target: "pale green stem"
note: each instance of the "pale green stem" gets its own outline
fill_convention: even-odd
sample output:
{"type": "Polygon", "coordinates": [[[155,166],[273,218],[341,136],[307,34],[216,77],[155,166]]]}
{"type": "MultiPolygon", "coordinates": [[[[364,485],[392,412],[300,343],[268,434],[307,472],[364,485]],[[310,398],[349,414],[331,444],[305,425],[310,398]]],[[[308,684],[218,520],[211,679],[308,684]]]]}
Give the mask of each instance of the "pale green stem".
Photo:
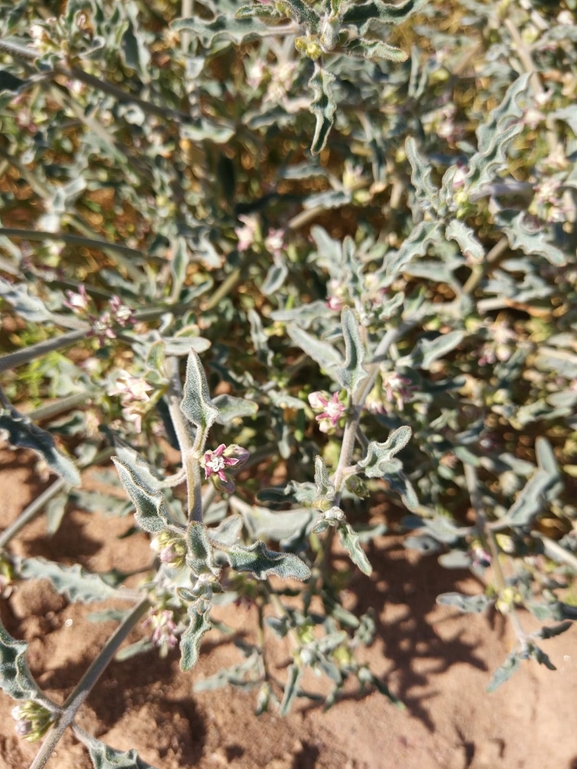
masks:
{"type": "Polygon", "coordinates": [[[77,406],[90,404],[90,395],[86,392],[81,392],[67,396],[49,404],[44,405],[25,414],[27,418],[33,421],[39,421],[57,416],[74,408],[77,406]]]}
{"type": "Polygon", "coordinates": [[[150,607],[149,601],[145,599],[135,607],[109,639],[104,647],[84,675],[64,704],[62,714],[58,720],[47,735],[39,751],[29,769],[43,769],[67,727],[71,725],[79,709],[86,699],[125,639],[138,623],[142,617],[150,607]]]}
{"type": "Polygon", "coordinates": [[[545,554],[549,557],[557,561],[561,561],[572,567],[577,573],[577,556],[571,552],[567,550],[557,542],[536,531],[531,533],[534,538],[540,540],[543,544],[545,554]]]}
{"type": "Polygon", "coordinates": [[[68,244],[103,250],[113,250],[125,255],[135,257],[142,259],[144,255],[142,251],[128,247],[124,245],[101,240],[78,236],[65,233],[58,233],[32,230],[20,228],[8,228],[0,227],[0,234],[9,237],[23,238],[28,240],[41,242],[46,240],[57,241],[61,241],[68,244]]]}
{"type": "Polygon", "coordinates": [[[75,330],[54,338],[37,343],[26,348],[15,352],[0,356],[0,373],[29,362],[49,353],[69,346],[77,342],[86,338],[87,330],[75,330]]]}

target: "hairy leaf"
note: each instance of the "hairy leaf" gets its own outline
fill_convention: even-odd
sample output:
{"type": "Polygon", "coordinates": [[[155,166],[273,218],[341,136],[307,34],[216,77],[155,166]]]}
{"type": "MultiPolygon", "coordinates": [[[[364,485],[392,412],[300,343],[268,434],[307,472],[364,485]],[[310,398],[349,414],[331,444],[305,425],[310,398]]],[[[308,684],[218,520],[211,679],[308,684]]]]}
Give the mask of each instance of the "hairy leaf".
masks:
{"type": "Polygon", "coordinates": [[[200,429],[206,432],[218,418],[218,409],[213,403],[210,397],[206,376],[197,352],[191,351],[187,363],[186,378],[184,388],[184,395],[180,406],[181,410],[190,421],[200,429]]]}
{"type": "Polygon", "coordinates": [[[115,596],[116,589],[109,585],[97,574],[89,572],[78,564],[67,566],[40,558],[26,558],[17,563],[17,572],[23,579],[48,579],[58,593],[65,596],[69,601],[85,603],[96,601],[102,601],[115,596]]]}
{"type": "Polygon", "coordinates": [[[180,639],[180,646],[181,656],[180,667],[185,672],[191,669],[197,662],[201,643],[203,636],[213,627],[207,613],[199,613],[193,607],[189,607],[188,612],[190,619],[189,624],[180,639]]]}
{"type": "Polygon", "coordinates": [[[288,553],[281,553],[268,550],[263,542],[259,541],[248,547],[236,545],[226,551],[226,556],[232,568],[238,571],[250,572],[258,579],[264,579],[272,573],[284,579],[294,578],[303,581],[310,577],[310,569],[298,556],[288,553]]]}
{"type": "Polygon", "coordinates": [[[313,97],[309,109],[316,117],[316,125],[311,150],[312,155],[318,155],[325,146],[330,130],[333,124],[336,111],[336,104],[333,96],[332,85],[335,80],[335,76],[315,63],[315,70],[309,84],[313,92],[313,97]]]}
{"type": "Polygon", "coordinates": [[[457,242],[463,254],[477,260],[483,259],[484,254],[484,250],[481,244],[476,237],[472,229],[461,220],[453,219],[446,228],[445,232],[446,236],[449,240],[453,240],[457,242]]]}
{"type": "Polygon", "coordinates": [[[340,354],[332,345],[313,336],[297,326],[289,325],[287,328],[287,332],[294,343],[298,346],[324,370],[334,375],[334,370],[336,366],[341,366],[343,362],[340,354]]]}
{"type": "Polygon", "coordinates": [[[357,389],[359,384],[367,378],[368,374],[364,366],[365,352],[364,346],[361,340],[358,322],[353,312],[349,308],[345,308],[342,313],[342,327],[345,344],[346,355],[344,365],[345,366],[337,368],[336,374],[342,387],[347,388],[353,398],[357,389]]]}
{"type": "Polygon", "coordinates": [[[150,486],[147,479],[140,470],[136,463],[130,464],[122,461],[117,457],[112,457],[122,483],[134,503],[136,510],[135,517],[138,524],[146,531],[154,534],[166,529],[170,522],[170,514],[167,501],[161,491],[150,486]]]}
{"type": "Polygon", "coordinates": [[[315,507],[324,502],[331,502],[335,498],[336,492],[334,485],[329,478],[327,469],[323,457],[318,454],[315,458],[315,476],[316,498],[314,503],[315,507]]]}
{"type": "Polygon", "coordinates": [[[87,746],[94,769],[154,769],[154,767],[140,759],[136,751],[132,750],[124,752],[114,749],[103,743],[93,738],[87,744],[87,746]]]}
{"type": "Polygon", "coordinates": [[[442,605],[453,606],[465,613],[481,613],[495,601],[484,594],[472,595],[466,595],[456,592],[450,592],[438,595],[436,601],[442,605]]]}
{"type": "Polygon", "coordinates": [[[216,422],[223,425],[231,422],[235,419],[254,416],[258,410],[258,404],[255,402],[225,394],[214,397],[212,402],[217,408],[219,413],[216,422]]]}
{"type": "Polygon", "coordinates": [[[287,680],[285,686],[283,699],[281,705],[281,715],[285,716],[289,713],[295,698],[298,693],[300,680],[302,676],[302,668],[294,662],[289,668],[287,680]]]}
{"type": "Polygon", "coordinates": [[[16,640],[10,636],[0,622],[0,688],[13,699],[20,700],[33,699],[39,694],[39,690],[30,673],[25,657],[28,646],[25,642],[16,640]]]}
{"type": "Polygon", "coordinates": [[[564,266],[567,262],[565,254],[557,247],[545,239],[543,231],[529,229],[524,222],[524,214],[511,211],[501,211],[498,217],[498,221],[502,229],[508,237],[512,249],[519,249],[528,255],[544,256],[551,264],[558,266],[564,266]]]}
{"type": "Polygon", "coordinates": [[[338,531],[341,544],[347,551],[351,559],[364,574],[369,575],[372,573],[372,567],[365,554],[361,546],[359,538],[353,528],[347,522],[341,522],[338,527],[338,531]]]}
{"type": "Polygon", "coordinates": [[[393,431],[384,443],[372,441],[368,446],[366,456],[358,462],[358,465],[368,477],[381,477],[389,470],[388,466],[395,454],[402,450],[408,443],[412,434],[412,429],[408,426],[402,426],[393,431]]]}
{"type": "Polygon", "coordinates": [[[496,670],[487,688],[487,692],[493,692],[506,681],[509,680],[519,667],[521,663],[521,659],[517,651],[514,651],[509,654],[506,660],[502,666],[496,670]]]}
{"type": "Polygon", "coordinates": [[[177,30],[186,30],[199,40],[205,48],[211,48],[216,40],[222,39],[231,41],[237,44],[249,42],[269,33],[270,28],[254,17],[236,18],[223,14],[210,21],[203,20],[198,17],[181,19],[173,22],[172,27],[177,30]]]}
{"type": "Polygon", "coordinates": [[[187,551],[186,560],[187,564],[195,575],[208,574],[218,575],[219,569],[214,564],[212,548],[209,536],[209,532],[205,524],[193,522],[189,524],[187,531],[187,551]]]}
{"type": "Polygon", "coordinates": [[[54,440],[51,434],[32,423],[28,418],[17,413],[18,412],[7,410],[0,410],[0,431],[7,430],[8,440],[14,446],[32,449],[44,459],[50,468],[63,478],[67,482],[76,487],[81,485],[80,475],[72,461],[59,452],[56,448],[54,440]]]}

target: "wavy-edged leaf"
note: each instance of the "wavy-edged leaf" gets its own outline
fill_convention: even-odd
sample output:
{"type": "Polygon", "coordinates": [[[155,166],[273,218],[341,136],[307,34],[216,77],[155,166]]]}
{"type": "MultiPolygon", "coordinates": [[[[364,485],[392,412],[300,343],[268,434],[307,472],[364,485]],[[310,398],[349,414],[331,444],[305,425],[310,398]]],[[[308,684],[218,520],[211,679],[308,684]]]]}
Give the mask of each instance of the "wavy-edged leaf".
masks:
{"type": "Polygon", "coordinates": [[[412,367],[419,367],[423,369],[428,370],[433,362],[440,358],[458,346],[464,337],[464,332],[460,330],[456,330],[438,336],[431,340],[423,338],[419,339],[415,347],[408,357],[407,362],[403,358],[403,363],[412,367]]]}
{"type": "Polygon", "coordinates": [[[125,751],[127,752],[117,750],[91,737],[89,741],[85,741],[94,769],[155,769],[151,765],[145,762],[140,758],[135,750],[125,751]]]}
{"type": "Polygon", "coordinates": [[[204,432],[208,431],[219,415],[218,409],[211,400],[206,376],[199,357],[195,351],[191,351],[187,363],[186,376],[182,400],[180,406],[182,412],[191,422],[204,432]]]}
{"type": "Polygon", "coordinates": [[[462,221],[453,219],[445,229],[445,234],[448,239],[456,241],[463,254],[475,260],[481,260],[484,256],[484,251],[483,247],[476,237],[473,230],[462,221]]]}
{"type": "Polygon", "coordinates": [[[357,463],[358,465],[368,477],[382,477],[389,468],[388,466],[395,454],[402,450],[408,443],[412,435],[412,429],[408,426],[401,426],[395,430],[390,434],[385,442],[381,443],[374,441],[370,442],[365,457],[357,463]]]}
{"type": "Polygon", "coordinates": [[[406,141],[405,146],[406,153],[412,170],[411,177],[411,181],[415,189],[417,201],[421,210],[426,211],[432,209],[437,210],[439,206],[439,197],[438,190],[431,180],[432,165],[419,152],[416,142],[413,137],[409,137],[406,141]]]}
{"type": "Polygon", "coordinates": [[[87,603],[101,601],[114,597],[116,593],[115,588],[106,583],[99,575],[88,571],[78,564],[67,566],[41,558],[26,558],[17,562],[17,572],[23,579],[46,579],[50,581],[58,593],[65,596],[69,601],[87,603]]]}
{"type": "Polygon", "coordinates": [[[315,472],[314,476],[315,480],[316,498],[313,502],[314,506],[322,506],[323,502],[331,503],[334,499],[336,495],[336,490],[334,484],[330,481],[324,458],[320,455],[315,456],[315,472]]]}
{"type": "Polygon", "coordinates": [[[531,478],[519,494],[515,502],[501,522],[513,526],[528,526],[540,511],[545,503],[545,493],[551,485],[556,479],[551,477],[551,475],[542,469],[538,469],[531,478]]]}
{"type": "Polygon", "coordinates": [[[295,308],[276,310],[270,314],[271,320],[290,323],[298,323],[302,328],[307,328],[317,319],[331,317],[335,313],[327,305],[325,301],[318,300],[295,308]]]}
{"type": "Polygon", "coordinates": [[[5,430],[8,435],[8,440],[12,445],[33,450],[41,456],[52,470],[73,486],[77,487],[81,485],[80,475],[73,462],[62,454],[56,448],[54,440],[51,434],[32,423],[26,416],[19,415],[16,411],[7,410],[0,410],[0,431],[5,430]]]}
{"type": "Polygon", "coordinates": [[[529,255],[544,256],[552,265],[563,266],[567,264],[566,256],[561,250],[545,239],[543,231],[529,229],[524,223],[524,214],[506,210],[499,212],[497,220],[501,228],[508,237],[511,248],[518,249],[529,255]]]}
{"type": "Polygon", "coordinates": [[[259,541],[250,546],[235,545],[226,551],[226,556],[232,568],[238,571],[251,573],[258,579],[263,579],[272,574],[284,579],[294,578],[305,582],[310,576],[310,568],[297,556],[290,553],[281,553],[268,550],[263,542],[259,541]]]}
{"type": "Polygon", "coordinates": [[[199,613],[193,607],[189,607],[188,612],[190,619],[189,624],[180,639],[180,648],[181,654],[180,667],[185,672],[191,669],[197,663],[201,642],[203,637],[212,627],[208,613],[199,613]]]}
{"type": "Polygon", "coordinates": [[[225,394],[214,397],[212,402],[218,409],[218,414],[217,423],[223,425],[231,422],[235,419],[254,416],[258,410],[258,404],[255,402],[225,394]]]}
{"type": "Polygon", "coordinates": [[[198,17],[181,19],[172,23],[172,27],[177,30],[186,30],[199,40],[205,48],[211,48],[216,40],[223,39],[239,44],[255,40],[262,36],[270,34],[270,27],[253,17],[237,18],[223,14],[210,21],[205,21],[198,17]]]}
{"type": "Polygon", "coordinates": [[[384,260],[385,276],[381,283],[381,287],[385,288],[394,282],[398,275],[402,272],[403,268],[415,258],[426,254],[429,244],[439,240],[442,230],[441,224],[430,221],[423,221],[416,226],[397,252],[392,252],[386,255],[384,260]]]}
{"type": "Polygon", "coordinates": [[[521,658],[516,650],[509,654],[502,666],[496,670],[487,688],[487,692],[493,692],[506,681],[509,680],[519,667],[521,663],[521,658]]]}
{"type": "Polygon", "coordinates": [[[341,522],[338,527],[339,538],[341,543],[344,548],[348,552],[351,559],[355,564],[364,574],[369,575],[372,573],[372,567],[366,555],[361,546],[360,539],[352,527],[347,522],[341,522]]]}
{"type": "Polygon", "coordinates": [[[311,155],[318,155],[324,147],[333,124],[336,110],[336,104],[333,96],[332,85],[335,80],[335,76],[315,63],[315,70],[309,84],[313,92],[313,98],[310,104],[309,109],[316,119],[315,131],[311,147],[311,155]]]}
{"type": "Polygon", "coordinates": [[[239,515],[234,515],[226,518],[215,528],[210,528],[207,530],[210,541],[218,548],[219,544],[227,547],[233,545],[239,537],[242,528],[243,520],[239,515]]]}
{"type": "Polygon", "coordinates": [[[387,60],[397,62],[403,62],[407,60],[408,56],[405,52],[398,48],[390,45],[382,41],[366,40],[361,38],[350,42],[346,47],[347,52],[355,56],[359,56],[374,61],[387,60]]]}
{"type": "Polygon", "coordinates": [[[283,285],[288,274],[288,267],[283,257],[277,257],[274,263],[270,266],[264,281],[261,286],[261,292],[266,296],[270,296],[276,293],[283,285]]]}
{"type": "Polygon", "coordinates": [[[328,342],[321,340],[297,326],[291,324],[287,326],[287,333],[295,344],[329,374],[334,375],[334,369],[343,363],[340,353],[328,342]]]}
{"type": "Polygon", "coordinates": [[[342,24],[359,27],[363,35],[376,22],[382,24],[392,24],[396,25],[402,23],[425,4],[426,0],[407,0],[403,3],[396,5],[384,3],[379,0],[372,0],[364,3],[352,3],[343,15],[342,24]]]}
{"type": "Polygon", "coordinates": [[[170,523],[170,513],[167,502],[161,491],[150,486],[149,480],[140,470],[136,463],[129,464],[118,457],[112,457],[121,481],[133,502],[136,508],[135,517],[138,524],[146,531],[153,533],[157,533],[165,529],[170,523]]]}
{"type": "Polygon", "coordinates": [[[467,595],[456,592],[448,592],[437,596],[436,602],[441,605],[453,606],[463,613],[482,613],[486,608],[494,603],[494,599],[490,598],[484,594],[472,595],[467,595]]]}
{"type": "Polygon", "coordinates": [[[52,315],[40,298],[31,294],[25,284],[12,284],[0,277],[0,297],[11,304],[17,314],[25,320],[34,323],[41,323],[52,320],[52,315]]]}
{"type": "Polygon", "coordinates": [[[0,622],[0,688],[13,699],[20,700],[32,699],[38,696],[39,690],[29,670],[25,657],[28,643],[12,638],[0,622]]]}
{"type": "Polygon", "coordinates": [[[354,312],[347,307],[342,311],[342,328],[345,345],[346,356],[345,357],[344,366],[337,368],[336,372],[340,385],[347,389],[353,398],[359,384],[367,378],[368,374],[364,367],[365,353],[365,349],[359,333],[359,325],[354,312]]]}
{"type": "Polygon", "coordinates": [[[187,549],[186,562],[192,571],[194,575],[208,574],[219,575],[219,570],[214,561],[212,547],[209,536],[209,532],[205,524],[197,522],[191,522],[187,529],[187,549]]]}

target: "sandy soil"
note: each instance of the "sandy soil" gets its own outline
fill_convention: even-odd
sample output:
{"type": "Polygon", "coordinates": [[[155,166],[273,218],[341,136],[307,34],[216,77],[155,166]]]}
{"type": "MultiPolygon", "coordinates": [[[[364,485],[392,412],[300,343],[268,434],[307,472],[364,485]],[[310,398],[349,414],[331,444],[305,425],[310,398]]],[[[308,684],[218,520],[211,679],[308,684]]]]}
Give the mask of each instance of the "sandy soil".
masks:
{"type": "MultiPolygon", "coordinates": [[[[80,712],[78,722],[91,733],[118,749],[136,748],[142,758],[160,769],[221,769],[435,769],[577,769],[577,628],[544,644],[558,671],[554,673],[529,662],[493,695],[484,692],[492,671],[504,660],[512,642],[508,628],[493,616],[461,615],[435,604],[436,594],[451,590],[478,591],[475,581],[465,573],[441,569],[433,558],[423,558],[404,551],[399,538],[387,537],[376,542],[369,554],[376,571],[370,579],[359,574],[351,588],[351,605],[360,613],[372,605],[378,618],[378,638],[367,654],[376,673],[386,675],[391,689],[407,706],[400,712],[377,692],[360,699],[350,695],[327,713],[300,701],[286,720],[274,713],[254,716],[255,694],[228,689],[192,694],[192,681],[240,660],[240,654],[227,638],[214,631],[208,636],[198,666],[189,674],[180,673],[177,652],[162,660],[153,652],[111,665],[80,712]]],[[[10,634],[29,643],[29,665],[38,682],[54,700],[62,703],[116,625],[112,622],[92,623],[85,617],[105,604],[69,605],[43,581],[20,585],[0,605],[1,618],[10,634]]],[[[130,518],[118,519],[71,509],[57,534],[48,540],[42,516],[28,526],[10,547],[16,554],[40,556],[70,564],[76,561],[95,571],[137,568],[151,562],[147,535],[118,539],[131,525],[130,518]]],[[[26,451],[0,453],[0,529],[12,521],[39,491],[32,474],[34,459],[26,451]]],[[[38,748],[16,737],[10,711],[14,703],[0,691],[0,769],[26,769],[38,748]]],[[[91,765],[83,746],[69,733],[48,765],[65,769],[88,769],[91,765]]],[[[244,631],[250,641],[254,620],[250,610],[229,606],[227,621],[244,631]]],[[[274,653],[280,669],[289,660],[289,648],[279,647],[274,653]]],[[[137,629],[128,641],[135,641],[144,631],[137,629]]]]}

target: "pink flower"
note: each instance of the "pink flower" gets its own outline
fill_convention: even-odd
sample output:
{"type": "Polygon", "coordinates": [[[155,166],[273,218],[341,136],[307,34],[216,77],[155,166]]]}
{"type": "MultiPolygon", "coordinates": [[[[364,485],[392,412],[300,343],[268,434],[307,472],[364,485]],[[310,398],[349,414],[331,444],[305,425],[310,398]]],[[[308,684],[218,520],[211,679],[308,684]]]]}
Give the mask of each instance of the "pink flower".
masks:
{"type": "Polygon", "coordinates": [[[240,252],[248,250],[254,243],[256,239],[258,231],[258,223],[256,217],[252,216],[239,216],[238,219],[243,222],[243,226],[235,228],[235,233],[238,239],[237,250],[240,252]]]}
{"type": "Polygon", "coordinates": [[[269,252],[276,255],[280,253],[284,244],[284,230],[280,229],[270,229],[266,238],[265,239],[265,246],[269,252]]]}
{"type": "Polygon", "coordinates": [[[89,305],[90,300],[87,294],[85,286],[81,284],[78,293],[68,290],[65,292],[67,297],[63,304],[77,314],[81,313],[87,310],[89,305]]]}
{"type": "Polygon", "coordinates": [[[323,432],[328,432],[328,430],[335,427],[341,418],[345,415],[346,407],[339,399],[339,392],[335,392],[331,397],[329,393],[322,391],[318,391],[311,393],[308,397],[309,403],[314,410],[322,410],[315,418],[319,423],[319,429],[323,432]]]}
{"type": "Polygon", "coordinates": [[[228,468],[235,468],[236,471],[245,464],[249,456],[249,452],[245,449],[235,444],[231,444],[228,448],[225,444],[220,444],[215,451],[206,451],[202,461],[205,471],[205,478],[211,478],[212,482],[219,491],[230,493],[234,491],[235,485],[228,468]]]}
{"type": "Polygon", "coordinates": [[[125,327],[127,323],[134,323],[135,321],[133,310],[128,306],[122,303],[121,299],[115,295],[110,299],[109,304],[114,319],[120,326],[125,327]]]}

